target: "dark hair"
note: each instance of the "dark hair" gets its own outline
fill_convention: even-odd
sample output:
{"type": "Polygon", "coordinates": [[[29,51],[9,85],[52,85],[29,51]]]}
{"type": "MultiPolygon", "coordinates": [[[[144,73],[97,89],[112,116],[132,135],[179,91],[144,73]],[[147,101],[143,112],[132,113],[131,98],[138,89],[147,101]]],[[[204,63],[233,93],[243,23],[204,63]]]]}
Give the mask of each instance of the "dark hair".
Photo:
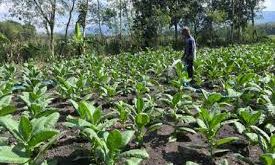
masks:
{"type": "Polygon", "coordinates": [[[182,32],[183,33],[187,33],[185,34],[191,35],[190,29],[187,27],[183,27],[182,32]]]}

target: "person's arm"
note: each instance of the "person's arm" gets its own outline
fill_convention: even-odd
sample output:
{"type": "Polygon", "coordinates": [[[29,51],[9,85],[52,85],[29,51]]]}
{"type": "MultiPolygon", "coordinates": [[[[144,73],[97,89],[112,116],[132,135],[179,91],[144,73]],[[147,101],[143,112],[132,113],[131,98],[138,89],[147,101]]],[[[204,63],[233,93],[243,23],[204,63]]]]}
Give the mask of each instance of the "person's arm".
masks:
{"type": "Polygon", "coordinates": [[[187,52],[188,50],[187,59],[192,60],[194,55],[194,42],[190,39],[188,42],[188,48],[187,52]]]}

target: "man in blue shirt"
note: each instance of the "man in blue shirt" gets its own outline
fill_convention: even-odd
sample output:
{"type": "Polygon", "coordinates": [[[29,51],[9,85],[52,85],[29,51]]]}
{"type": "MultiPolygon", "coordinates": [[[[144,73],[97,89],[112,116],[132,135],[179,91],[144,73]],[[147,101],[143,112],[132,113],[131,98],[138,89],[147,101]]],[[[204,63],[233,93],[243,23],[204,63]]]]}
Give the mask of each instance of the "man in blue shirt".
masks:
{"type": "Polygon", "coordinates": [[[182,31],[182,34],[185,40],[185,48],[184,53],[183,60],[186,66],[189,78],[193,81],[190,82],[193,83],[194,81],[193,77],[194,71],[193,65],[196,58],[196,44],[195,40],[191,35],[190,31],[188,27],[184,27],[182,31]]]}

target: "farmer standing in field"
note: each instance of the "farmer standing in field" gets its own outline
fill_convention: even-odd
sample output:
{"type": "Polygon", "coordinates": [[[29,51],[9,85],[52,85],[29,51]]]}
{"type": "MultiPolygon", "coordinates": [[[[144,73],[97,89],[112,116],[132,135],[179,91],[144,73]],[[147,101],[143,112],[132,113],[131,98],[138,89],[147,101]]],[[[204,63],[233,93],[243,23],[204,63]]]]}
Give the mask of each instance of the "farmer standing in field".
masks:
{"type": "Polygon", "coordinates": [[[184,51],[183,60],[187,69],[188,75],[191,80],[191,84],[195,83],[194,82],[193,75],[194,77],[194,66],[193,68],[194,61],[196,58],[196,44],[195,39],[191,36],[190,29],[188,27],[184,27],[182,31],[182,34],[185,40],[185,47],[184,51]]]}

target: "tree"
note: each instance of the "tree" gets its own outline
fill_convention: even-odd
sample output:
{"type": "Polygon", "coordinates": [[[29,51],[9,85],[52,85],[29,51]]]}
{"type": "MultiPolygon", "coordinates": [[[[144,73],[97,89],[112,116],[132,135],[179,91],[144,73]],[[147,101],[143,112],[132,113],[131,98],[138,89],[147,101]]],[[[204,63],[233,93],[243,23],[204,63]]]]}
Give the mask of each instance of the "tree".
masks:
{"type": "Polygon", "coordinates": [[[100,35],[102,39],[103,37],[102,26],[101,22],[102,24],[101,20],[102,22],[101,17],[101,11],[102,13],[101,8],[101,4],[99,0],[97,0],[97,19],[100,35]]]}
{"type": "Polygon", "coordinates": [[[56,17],[58,10],[58,3],[62,2],[61,1],[61,0],[11,0],[13,6],[10,11],[11,11],[12,15],[17,17],[21,20],[27,21],[31,21],[33,18],[37,18],[35,20],[43,24],[47,32],[49,39],[49,46],[52,56],[54,56],[55,52],[54,33],[56,21],[56,17]]]}
{"type": "Polygon", "coordinates": [[[264,0],[246,0],[246,4],[249,9],[249,19],[250,19],[252,23],[253,33],[253,38],[257,37],[257,32],[255,28],[255,21],[256,13],[260,11],[262,9],[260,5],[261,2],[264,2],[264,0]]]}
{"type": "Polygon", "coordinates": [[[169,16],[171,17],[170,27],[174,26],[174,34],[175,42],[179,41],[178,40],[178,27],[179,23],[187,14],[189,10],[188,3],[190,3],[190,1],[176,0],[168,0],[166,1],[168,8],[169,12],[169,16]]]}
{"type": "Polygon", "coordinates": [[[64,42],[61,47],[61,53],[59,54],[63,55],[65,47],[67,46],[68,38],[68,33],[69,27],[71,23],[72,18],[74,9],[75,9],[76,0],[70,0],[72,1],[68,1],[64,2],[63,0],[63,5],[65,9],[65,10],[69,11],[68,14],[69,15],[68,20],[66,24],[66,26],[64,38],[64,42]]]}
{"type": "Polygon", "coordinates": [[[79,2],[78,7],[78,13],[79,13],[78,17],[78,21],[77,21],[82,28],[83,34],[84,39],[86,35],[86,33],[87,17],[89,9],[89,0],[83,0],[79,2]]]}
{"type": "Polygon", "coordinates": [[[153,47],[157,45],[158,29],[160,24],[159,17],[163,15],[161,8],[162,10],[164,5],[165,7],[165,1],[159,0],[133,0],[133,6],[135,11],[135,15],[134,19],[133,28],[135,35],[138,41],[136,42],[141,43],[141,48],[153,47]]]}

